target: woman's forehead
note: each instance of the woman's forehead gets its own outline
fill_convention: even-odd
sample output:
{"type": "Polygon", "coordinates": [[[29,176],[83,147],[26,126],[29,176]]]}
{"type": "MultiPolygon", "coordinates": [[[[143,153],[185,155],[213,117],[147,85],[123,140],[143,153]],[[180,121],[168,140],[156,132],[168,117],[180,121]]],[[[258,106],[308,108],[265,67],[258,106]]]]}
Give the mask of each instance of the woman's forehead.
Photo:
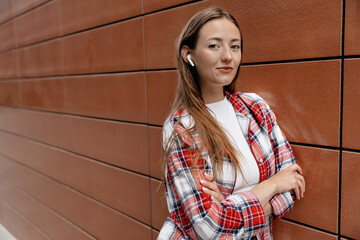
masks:
{"type": "Polygon", "coordinates": [[[212,38],[213,39],[240,39],[240,32],[236,25],[231,21],[225,18],[217,18],[219,19],[215,19],[211,20],[203,25],[199,32],[199,40],[206,41],[212,38]]]}

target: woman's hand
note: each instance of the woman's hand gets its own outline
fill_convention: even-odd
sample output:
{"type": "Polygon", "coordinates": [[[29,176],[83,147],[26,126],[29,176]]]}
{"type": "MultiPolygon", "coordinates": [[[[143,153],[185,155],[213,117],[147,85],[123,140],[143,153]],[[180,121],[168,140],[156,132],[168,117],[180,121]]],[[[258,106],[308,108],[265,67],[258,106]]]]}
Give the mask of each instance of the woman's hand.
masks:
{"type": "Polygon", "coordinates": [[[208,194],[212,196],[216,200],[219,202],[222,202],[220,201],[224,200],[224,196],[223,196],[218,188],[218,187],[215,181],[209,176],[205,174],[205,175],[207,179],[205,180],[200,180],[200,182],[203,186],[203,191],[208,194]]]}
{"type": "Polygon", "coordinates": [[[302,174],[302,170],[298,164],[294,164],[277,173],[268,179],[262,182],[257,185],[251,190],[258,198],[263,207],[275,194],[279,194],[287,191],[294,190],[297,198],[303,197],[305,190],[305,182],[304,177],[300,174],[302,174]]]}
{"type": "Polygon", "coordinates": [[[273,182],[276,186],[276,193],[280,193],[292,190],[294,190],[297,198],[299,200],[304,197],[305,187],[305,181],[303,176],[302,175],[302,170],[298,164],[294,164],[289,167],[285,169],[282,170],[273,176],[268,179],[268,180],[273,182]]]}

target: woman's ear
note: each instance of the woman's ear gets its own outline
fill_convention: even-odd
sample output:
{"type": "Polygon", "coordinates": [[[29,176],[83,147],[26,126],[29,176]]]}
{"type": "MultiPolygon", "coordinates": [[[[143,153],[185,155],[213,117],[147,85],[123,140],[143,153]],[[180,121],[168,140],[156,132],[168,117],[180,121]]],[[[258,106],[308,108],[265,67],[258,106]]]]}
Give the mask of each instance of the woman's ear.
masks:
{"type": "Polygon", "coordinates": [[[183,45],[181,49],[181,56],[186,63],[191,64],[189,61],[188,56],[190,54],[190,50],[188,46],[187,45],[183,45]]]}

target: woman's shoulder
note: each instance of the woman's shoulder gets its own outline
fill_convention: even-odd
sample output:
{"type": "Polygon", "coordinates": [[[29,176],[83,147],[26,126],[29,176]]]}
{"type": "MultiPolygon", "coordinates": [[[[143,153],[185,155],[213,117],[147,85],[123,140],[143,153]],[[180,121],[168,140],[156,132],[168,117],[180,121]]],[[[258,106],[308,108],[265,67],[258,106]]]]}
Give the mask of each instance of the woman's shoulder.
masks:
{"type": "Polygon", "coordinates": [[[177,123],[181,125],[185,128],[191,128],[193,124],[193,118],[185,108],[181,108],[174,111],[168,116],[163,125],[164,129],[165,127],[169,127],[174,128],[174,127],[177,123]]]}
{"type": "Polygon", "coordinates": [[[237,99],[237,101],[239,101],[243,103],[252,111],[257,111],[259,110],[265,113],[271,111],[270,107],[262,97],[256,93],[252,93],[236,92],[234,94],[237,99]]]}
{"type": "Polygon", "coordinates": [[[244,101],[244,100],[248,102],[252,102],[256,104],[266,104],[265,100],[262,97],[256,93],[247,93],[241,92],[237,92],[234,94],[240,98],[240,99],[244,101]]]}
{"type": "Polygon", "coordinates": [[[163,127],[162,134],[163,132],[163,146],[165,150],[167,145],[167,144],[172,137],[173,136],[174,136],[183,142],[189,145],[193,145],[193,141],[192,139],[187,131],[187,130],[192,128],[194,125],[194,120],[187,110],[183,109],[179,109],[170,114],[166,121],[164,122],[163,127]]]}

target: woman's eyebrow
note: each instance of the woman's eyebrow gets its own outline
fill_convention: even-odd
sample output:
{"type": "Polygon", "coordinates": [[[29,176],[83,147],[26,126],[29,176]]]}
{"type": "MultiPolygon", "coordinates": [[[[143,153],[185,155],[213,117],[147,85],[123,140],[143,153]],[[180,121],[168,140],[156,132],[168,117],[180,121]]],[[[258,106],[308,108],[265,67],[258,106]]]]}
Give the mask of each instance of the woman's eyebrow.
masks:
{"type": "MultiPolygon", "coordinates": [[[[219,42],[223,41],[223,39],[218,37],[212,37],[208,39],[208,41],[211,40],[219,41],[219,42]]],[[[242,41],[238,38],[233,38],[233,40],[232,38],[230,42],[238,41],[242,41]]]]}

